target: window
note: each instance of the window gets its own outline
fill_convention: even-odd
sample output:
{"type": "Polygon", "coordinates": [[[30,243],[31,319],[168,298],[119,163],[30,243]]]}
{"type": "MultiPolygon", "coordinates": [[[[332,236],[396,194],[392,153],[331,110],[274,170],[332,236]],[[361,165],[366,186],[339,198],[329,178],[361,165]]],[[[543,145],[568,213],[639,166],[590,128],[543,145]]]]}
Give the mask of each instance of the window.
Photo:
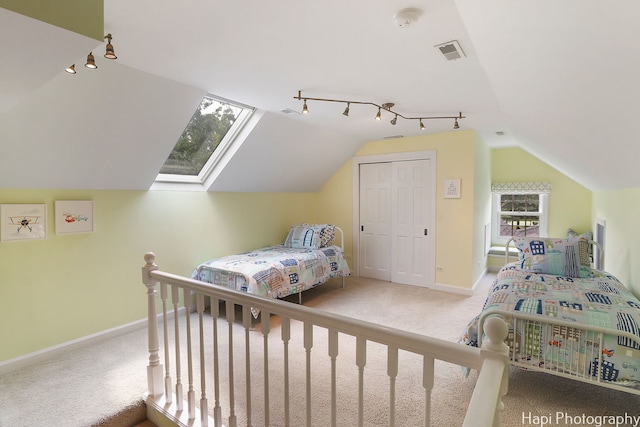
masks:
{"type": "Polygon", "coordinates": [[[221,156],[231,144],[239,131],[253,112],[252,108],[207,94],[201,102],[160,171],[156,181],[169,182],[203,183],[221,156]]]}
{"type": "Polygon", "coordinates": [[[512,237],[522,237],[526,236],[541,237],[547,237],[547,203],[550,183],[495,183],[491,185],[494,200],[492,220],[493,242],[505,244],[512,237]]]}
{"type": "Polygon", "coordinates": [[[499,228],[498,230],[500,238],[533,236],[540,236],[539,232],[540,226],[540,195],[534,194],[505,194],[500,196],[498,217],[499,221],[499,228]]]}

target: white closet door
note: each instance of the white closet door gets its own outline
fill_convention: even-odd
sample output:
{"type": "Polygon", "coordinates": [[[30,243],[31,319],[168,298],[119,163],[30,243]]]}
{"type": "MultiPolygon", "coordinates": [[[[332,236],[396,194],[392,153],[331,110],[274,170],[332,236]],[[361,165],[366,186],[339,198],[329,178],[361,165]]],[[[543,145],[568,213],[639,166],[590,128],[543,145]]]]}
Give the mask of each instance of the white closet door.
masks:
{"type": "Polygon", "coordinates": [[[434,230],[429,230],[432,219],[434,198],[432,178],[431,159],[422,159],[379,163],[361,164],[359,173],[360,211],[359,256],[359,272],[361,276],[399,283],[428,287],[433,285],[435,259],[431,249],[434,237],[434,230]]]}
{"type": "Polygon", "coordinates": [[[391,216],[392,229],[391,248],[391,282],[423,286],[429,286],[428,280],[432,273],[431,269],[433,255],[429,251],[428,239],[433,237],[429,235],[430,205],[432,200],[430,164],[430,160],[413,160],[392,163],[392,181],[391,216]]]}
{"type": "Polygon", "coordinates": [[[359,275],[386,281],[391,281],[390,265],[391,261],[391,177],[392,163],[374,163],[360,165],[360,208],[359,275]]]}

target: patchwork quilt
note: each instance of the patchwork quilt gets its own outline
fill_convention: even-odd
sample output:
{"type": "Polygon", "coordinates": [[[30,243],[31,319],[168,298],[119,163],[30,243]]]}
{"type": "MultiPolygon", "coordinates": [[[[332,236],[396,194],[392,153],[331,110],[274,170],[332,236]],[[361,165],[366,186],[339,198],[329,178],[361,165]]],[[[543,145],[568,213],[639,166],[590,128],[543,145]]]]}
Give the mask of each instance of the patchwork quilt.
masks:
{"type": "MultiPolygon", "coordinates": [[[[483,311],[495,310],[506,311],[514,315],[499,314],[511,325],[507,342],[510,348],[511,360],[521,365],[529,365],[558,372],[616,383],[640,389],[640,301],[611,274],[593,269],[589,277],[569,277],[523,271],[514,262],[502,268],[491,288],[484,304],[483,311]],[[578,325],[589,325],[606,329],[604,336],[582,329],[578,325]],[[517,317],[519,313],[535,316],[537,320],[520,320],[514,323],[509,322],[511,317],[517,317]],[[555,319],[568,323],[562,325],[552,324],[555,319]],[[567,326],[574,323],[577,327],[567,326]]],[[[460,341],[471,346],[478,346],[478,327],[479,315],[469,323],[460,341]]]]}
{"type": "Polygon", "coordinates": [[[317,249],[309,248],[293,248],[279,245],[271,247],[263,248],[240,254],[232,255],[207,261],[199,265],[193,273],[192,278],[206,282],[249,293],[269,298],[282,298],[316,286],[323,283],[332,278],[347,276],[351,273],[341,248],[337,246],[330,246],[317,249]]]}

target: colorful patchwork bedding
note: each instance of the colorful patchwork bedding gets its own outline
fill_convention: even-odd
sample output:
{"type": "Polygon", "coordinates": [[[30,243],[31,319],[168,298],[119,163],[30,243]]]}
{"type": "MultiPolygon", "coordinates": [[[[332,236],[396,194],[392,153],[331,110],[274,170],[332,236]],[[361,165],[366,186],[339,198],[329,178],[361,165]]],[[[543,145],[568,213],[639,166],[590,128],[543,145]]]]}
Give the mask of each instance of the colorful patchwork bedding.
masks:
{"type": "Polygon", "coordinates": [[[306,247],[294,248],[279,245],[255,250],[248,252],[207,261],[199,265],[193,273],[192,278],[206,282],[249,293],[269,298],[281,298],[298,293],[323,283],[332,278],[344,277],[349,275],[350,271],[342,250],[339,246],[329,246],[316,249],[306,247]]]}
{"type": "MultiPolygon", "coordinates": [[[[640,301],[611,274],[593,269],[588,277],[569,277],[525,271],[518,267],[518,263],[510,263],[500,270],[484,304],[482,312],[501,311],[499,315],[510,323],[510,331],[507,342],[510,348],[512,362],[521,367],[534,366],[543,370],[559,372],[572,376],[579,376],[592,380],[609,382],[640,389],[640,301]],[[597,331],[589,331],[579,325],[590,325],[605,332],[601,337],[597,331]],[[528,319],[520,319],[522,313],[528,319]],[[519,319],[514,326],[513,318],[519,319]]],[[[470,322],[460,341],[468,345],[477,346],[479,315],[470,322]]]]}

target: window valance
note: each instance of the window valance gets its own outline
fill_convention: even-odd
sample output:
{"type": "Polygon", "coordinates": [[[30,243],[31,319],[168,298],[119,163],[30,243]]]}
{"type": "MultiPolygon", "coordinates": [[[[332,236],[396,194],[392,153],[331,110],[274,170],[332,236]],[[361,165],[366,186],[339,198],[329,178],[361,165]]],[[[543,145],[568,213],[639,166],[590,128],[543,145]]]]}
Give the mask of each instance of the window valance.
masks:
{"type": "Polygon", "coordinates": [[[491,189],[492,193],[499,194],[548,194],[551,190],[551,182],[502,182],[500,183],[491,183],[491,189]]]}

